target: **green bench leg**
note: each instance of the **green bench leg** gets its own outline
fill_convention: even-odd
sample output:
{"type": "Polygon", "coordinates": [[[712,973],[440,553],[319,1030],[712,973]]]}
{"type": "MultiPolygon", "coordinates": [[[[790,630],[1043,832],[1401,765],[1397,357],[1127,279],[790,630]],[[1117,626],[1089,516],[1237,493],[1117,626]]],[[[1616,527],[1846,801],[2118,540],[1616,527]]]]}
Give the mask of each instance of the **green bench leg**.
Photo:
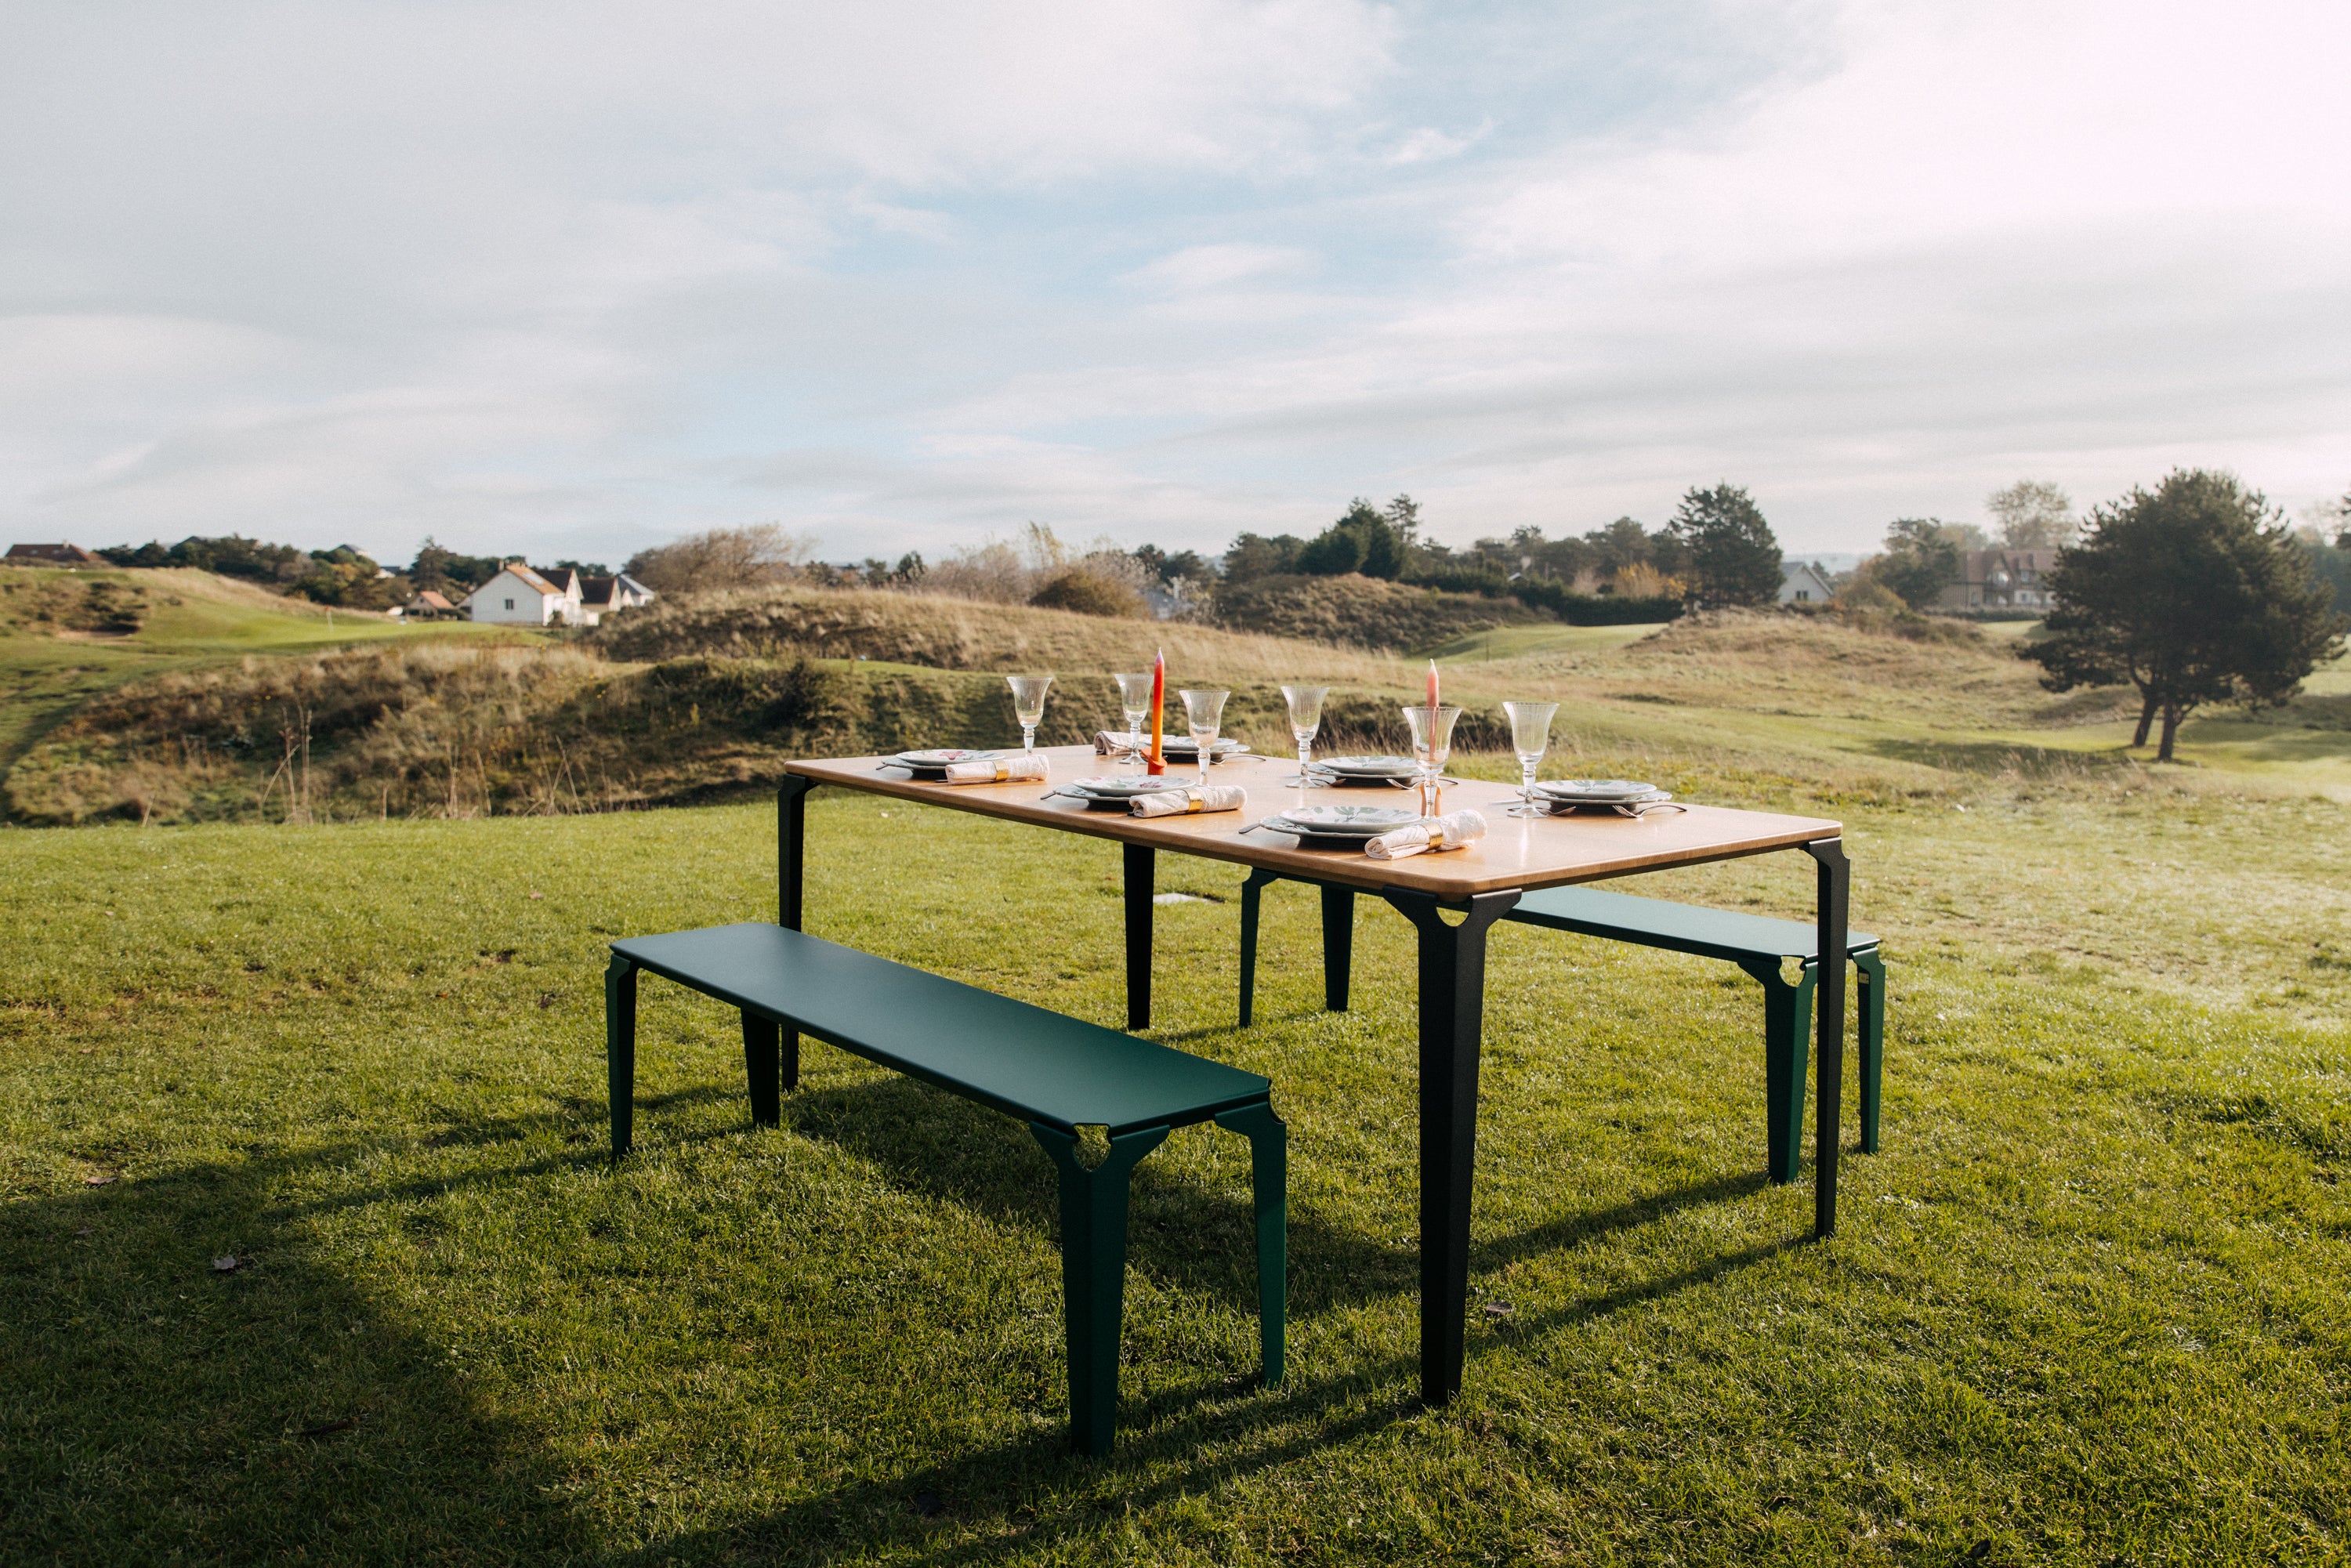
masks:
{"type": "Polygon", "coordinates": [[[1762,985],[1765,994],[1765,1053],[1767,1127],[1767,1174],[1773,1183],[1795,1181],[1800,1168],[1808,1069],[1813,994],[1817,977],[1817,966],[1806,962],[1796,983],[1783,979],[1776,960],[1747,960],[1740,966],[1762,985]]]}
{"type": "Polygon", "coordinates": [[[740,1016],[752,1119],[756,1124],[772,1126],[780,1123],[781,1028],[776,1021],[745,1010],[740,1016]]]}
{"type": "Polygon", "coordinates": [[[1878,950],[1873,949],[1852,955],[1861,980],[1857,1028],[1861,1073],[1862,1152],[1869,1154],[1878,1153],[1886,983],[1884,964],[1878,950]]]}
{"type": "Polygon", "coordinates": [[[1258,1256],[1261,1354],[1264,1382],[1269,1387],[1280,1385],[1285,1370],[1286,1282],[1286,1127],[1266,1103],[1221,1113],[1215,1118],[1218,1126],[1248,1136],[1251,1141],[1253,1200],[1258,1256]]]}
{"type": "Polygon", "coordinates": [[[609,962],[606,978],[608,1089],[612,1155],[616,1158],[629,1152],[632,1139],[633,1079],[638,971],[634,963],[615,954],[609,962]]]}
{"type": "Polygon", "coordinates": [[[1130,1177],[1134,1165],[1169,1134],[1166,1127],[1147,1128],[1112,1138],[1109,1155],[1100,1166],[1089,1171],[1078,1162],[1076,1137],[1033,1122],[1029,1129],[1059,1170],[1067,1353],[1072,1443],[1080,1451],[1097,1458],[1110,1453],[1114,1435],[1130,1177]]]}
{"type": "MultiPolygon", "coordinates": [[[[1322,900],[1326,1011],[1346,1011],[1350,1004],[1354,889],[1346,886],[1318,884],[1322,900]]],[[[1252,1022],[1262,888],[1285,879],[1281,873],[1260,869],[1252,872],[1241,889],[1241,929],[1238,1022],[1244,1028],[1252,1022]]]]}

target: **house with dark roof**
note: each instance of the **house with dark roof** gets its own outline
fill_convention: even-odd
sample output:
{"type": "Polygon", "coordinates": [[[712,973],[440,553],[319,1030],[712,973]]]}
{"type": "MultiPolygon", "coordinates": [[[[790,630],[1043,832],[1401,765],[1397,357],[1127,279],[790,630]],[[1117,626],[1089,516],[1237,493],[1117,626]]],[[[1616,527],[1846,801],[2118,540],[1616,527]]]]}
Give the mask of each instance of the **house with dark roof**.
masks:
{"type": "Polygon", "coordinates": [[[2046,585],[2049,574],[2055,565],[2058,552],[2053,549],[2017,549],[2002,548],[1963,553],[1961,580],[1944,586],[1934,608],[1949,610],[2045,612],[2057,602],[2046,585]]]}
{"type": "Polygon", "coordinates": [[[27,566],[63,566],[71,567],[101,566],[108,564],[100,556],[70,543],[62,542],[51,544],[11,544],[0,564],[27,566]]]}

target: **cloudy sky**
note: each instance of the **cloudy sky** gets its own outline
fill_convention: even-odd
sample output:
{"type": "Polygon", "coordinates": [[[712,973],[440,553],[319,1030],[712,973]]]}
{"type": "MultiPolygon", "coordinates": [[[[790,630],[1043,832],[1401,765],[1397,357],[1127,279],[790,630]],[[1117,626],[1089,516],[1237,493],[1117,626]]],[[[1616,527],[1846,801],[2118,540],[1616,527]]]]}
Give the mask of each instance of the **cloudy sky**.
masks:
{"type": "Polygon", "coordinates": [[[1312,532],[1355,495],[1414,494],[1435,536],[1581,531],[1626,511],[1656,525],[1691,484],[1745,483],[1792,549],[1860,549],[1903,514],[1978,519],[1988,490],[2022,476],[2055,479],[2085,504],[2180,464],[2231,465],[2293,508],[2351,488],[2351,8],[2335,0],[1903,0],[1364,5],[1347,0],[1028,0],[1022,4],[281,3],[16,0],[0,11],[0,536],[99,544],[233,530],[403,559],[426,533],[461,549],[610,559],[691,528],[770,519],[815,534],[831,559],[946,550],[1037,519],[1069,536],[1218,549],[1238,530],[1312,532]]]}

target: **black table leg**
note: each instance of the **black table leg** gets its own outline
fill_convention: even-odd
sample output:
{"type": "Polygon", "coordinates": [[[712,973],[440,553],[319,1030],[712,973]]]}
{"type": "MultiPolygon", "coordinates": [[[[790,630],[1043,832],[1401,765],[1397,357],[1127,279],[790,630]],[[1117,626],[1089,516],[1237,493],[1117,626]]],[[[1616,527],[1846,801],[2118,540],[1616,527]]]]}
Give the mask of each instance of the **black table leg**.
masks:
{"type": "Polygon", "coordinates": [[[1154,846],[1128,843],[1123,846],[1123,873],[1125,923],[1128,1009],[1127,1029],[1137,1031],[1149,1027],[1151,1009],[1151,975],[1155,857],[1154,846]]]}
{"type": "Polygon", "coordinates": [[[794,931],[802,929],[802,910],[806,795],[815,787],[814,781],[797,775],[787,775],[778,788],[778,825],[779,925],[794,931]]]}
{"type": "Polygon", "coordinates": [[[1349,1006],[1355,890],[1346,885],[1325,883],[1321,886],[1327,1011],[1346,1011],[1349,1006]]]}
{"type": "MultiPolygon", "coordinates": [[[[802,929],[806,797],[816,782],[797,775],[787,775],[778,789],[778,821],[779,925],[795,931],[802,929]]],[[[782,1092],[798,1088],[800,1041],[795,1030],[781,1028],[772,1054],[776,1064],[775,1080],[782,1092]]],[[[749,1017],[746,1014],[747,1050],[750,1049],[749,1017]]],[[[753,1092],[756,1115],[758,1088],[755,1080],[753,1092]]],[[[779,1118],[779,1109],[768,1119],[772,1123],[779,1118]]]]}
{"type": "Polygon", "coordinates": [[[1840,838],[1804,844],[1805,850],[1816,862],[1818,977],[1816,998],[1815,1239],[1824,1239],[1834,1235],[1839,1154],[1850,883],[1850,866],[1840,838]]]}
{"type": "Polygon", "coordinates": [[[1473,1180],[1486,939],[1489,927],[1520,899],[1517,889],[1473,896],[1459,925],[1447,923],[1433,894],[1387,887],[1382,895],[1415,924],[1418,932],[1422,1338],[1422,1397],[1432,1406],[1445,1403],[1460,1391],[1465,1354],[1469,1229],[1473,1180]]]}

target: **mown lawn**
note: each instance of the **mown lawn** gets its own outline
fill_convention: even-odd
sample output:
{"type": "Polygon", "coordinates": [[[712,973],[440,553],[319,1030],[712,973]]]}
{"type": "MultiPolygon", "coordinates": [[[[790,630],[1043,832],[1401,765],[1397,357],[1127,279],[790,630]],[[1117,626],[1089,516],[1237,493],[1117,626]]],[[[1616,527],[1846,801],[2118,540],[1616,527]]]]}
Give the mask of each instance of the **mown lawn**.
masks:
{"type": "MultiPolygon", "coordinates": [[[[1232,1030],[1235,869],[1172,863],[1157,971],[1162,1038],[1270,1075],[1292,1133],[1291,1383],[1255,1386],[1245,1144],[1210,1130],[1178,1134],[1146,1163],[1137,1186],[1121,1450],[1107,1463],[1066,1455],[1052,1190],[1044,1158],[1019,1127],[812,1045],[780,1130],[747,1126],[732,1015],[647,980],[637,1156],[615,1169],[603,1157],[600,946],[610,936],[770,915],[773,811],[742,806],[581,819],[0,833],[0,915],[15,938],[0,998],[0,1516],[16,1562],[1405,1562],[2339,1563],[2351,1552],[2351,1320],[2344,1281],[2351,1260],[2351,809],[2319,799],[2010,781],[1907,806],[1850,806],[1858,925],[1885,934],[1895,981],[1885,1154],[1847,1161],[1841,1234],[1809,1244],[1810,1194],[1763,1184],[1758,991],[1729,967],[1501,926],[1492,963],[1467,1389],[1441,1412],[1416,1405],[1410,956],[1400,918],[1364,909],[1354,1012],[1321,1015],[1311,893],[1273,891],[1259,1027],[1232,1030]]],[[[1121,1013],[1115,852],[960,815],[820,794],[812,808],[811,930],[1108,1023],[1121,1013]]],[[[1637,889],[1802,912],[1810,862],[1775,856],[1637,889]]]]}

